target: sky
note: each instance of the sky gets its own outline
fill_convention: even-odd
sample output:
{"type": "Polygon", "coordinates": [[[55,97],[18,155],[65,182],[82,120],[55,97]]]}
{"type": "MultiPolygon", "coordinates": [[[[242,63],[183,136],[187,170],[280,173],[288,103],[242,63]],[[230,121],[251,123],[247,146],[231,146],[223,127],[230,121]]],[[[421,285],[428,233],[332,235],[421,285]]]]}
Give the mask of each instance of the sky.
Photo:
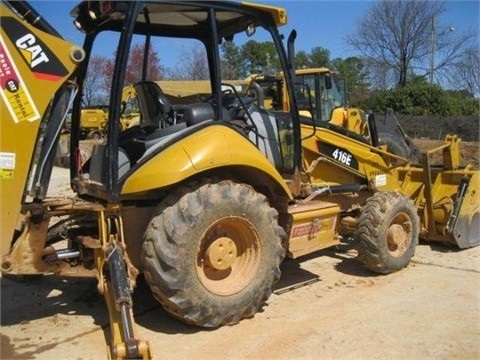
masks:
{"type": "MultiPolygon", "coordinates": [[[[281,33],[287,36],[293,28],[297,30],[296,51],[303,50],[309,53],[313,47],[322,47],[329,50],[331,60],[338,57],[342,58],[357,55],[354,50],[348,47],[344,40],[347,34],[352,33],[355,29],[356,25],[375,0],[366,1],[342,0],[294,0],[286,1],[264,0],[248,0],[254,2],[283,7],[287,10],[288,24],[281,28],[281,33]]],[[[31,2],[38,12],[52,24],[63,37],[81,46],[83,39],[83,35],[77,31],[69,14],[77,1],[62,1],[43,0],[31,2]]],[[[445,26],[454,28],[456,32],[462,32],[473,29],[480,38],[480,1],[476,0],[469,1],[451,0],[446,2],[446,10],[439,22],[445,26]]]]}

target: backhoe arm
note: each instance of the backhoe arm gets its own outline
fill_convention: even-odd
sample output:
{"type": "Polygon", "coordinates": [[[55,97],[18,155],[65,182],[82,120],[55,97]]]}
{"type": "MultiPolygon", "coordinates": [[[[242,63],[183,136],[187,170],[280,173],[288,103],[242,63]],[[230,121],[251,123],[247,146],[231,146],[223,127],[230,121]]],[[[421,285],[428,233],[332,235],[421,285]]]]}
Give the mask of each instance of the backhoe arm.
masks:
{"type": "Polygon", "coordinates": [[[2,210],[0,216],[0,256],[7,255],[10,251],[22,204],[27,193],[27,182],[30,170],[34,168],[35,152],[39,151],[42,137],[40,131],[47,128],[51,121],[52,100],[61,87],[66,83],[84,57],[83,49],[64,40],[43,21],[37,21],[35,27],[28,22],[34,14],[29,8],[27,4],[14,2],[13,8],[3,1],[0,5],[0,104],[0,206],[2,210]],[[19,11],[28,11],[24,15],[25,20],[19,17],[19,11]]]}

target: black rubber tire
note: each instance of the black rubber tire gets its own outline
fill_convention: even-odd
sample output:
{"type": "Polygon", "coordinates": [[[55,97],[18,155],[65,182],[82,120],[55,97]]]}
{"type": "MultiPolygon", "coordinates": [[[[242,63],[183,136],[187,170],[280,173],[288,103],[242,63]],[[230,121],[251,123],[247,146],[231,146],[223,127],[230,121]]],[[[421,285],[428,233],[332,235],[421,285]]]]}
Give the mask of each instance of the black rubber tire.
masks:
{"type": "Polygon", "coordinates": [[[96,140],[100,140],[102,138],[102,134],[98,131],[97,130],[93,130],[89,132],[87,136],[87,139],[96,140]]]}
{"type": "Polygon", "coordinates": [[[418,242],[420,223],[416,208],[411,199],[397,192],[377,192],[367,200],[358,220],[358,228],[355,235],[358,245],[358,258],[366,268],[375,272],[385,274],[397,271],[407,266],[414,254],[418,242]]]}
{"type": "Polygon", "coordinates": [[[280,277],[280,264],[285,255],[285,249],[281,246],[285,231],[278,224],[276,210],[269,205],[266,197],[258,193],[251,186],[225,181],[184,187],[166,198],[159,206],[146,231],[142,252],[145,278],[151,289],[154,296],[171,315],[187,323],[207,327],[215,327],[234,324],[245,318],[251,317],[260,310],[271,294],[273,285],[280,277]],[[230,268],[219,270],[211,266],[212,261],[207,254],[216,252],[210,249],[222,239],[227,239],[236,245],[230,268]]]}
{"type": "Polygon", "coordinates": [[[410,158],[410,154],[411,152],[408,146],[403,139],[399,136],[391,134],[385,133],[380,133],[378,137],[379,139],[379,143],[387,146],[387,151],[401,157],[408,159],[410,158]]]}

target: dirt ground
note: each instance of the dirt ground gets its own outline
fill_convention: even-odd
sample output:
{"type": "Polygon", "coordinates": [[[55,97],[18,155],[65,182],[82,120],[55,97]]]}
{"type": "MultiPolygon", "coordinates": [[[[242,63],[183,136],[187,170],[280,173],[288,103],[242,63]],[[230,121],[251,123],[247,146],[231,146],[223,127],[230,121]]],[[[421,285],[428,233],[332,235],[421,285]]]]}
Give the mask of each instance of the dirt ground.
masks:
{"type": "MultiPolygon", "coordinates": [[[[407,268],[391,275],[379,276],[366,271],[356,260],[356,252],[349,243],[296,260],[286,260],[282,266],[282,277],[262,312],[236,325],[210,330],[188,326],[170,317],[152,297],[146,284],[140,279],[134,295],[134,310],[139,338],[148,340],[155,359],[365,359],[480,359],[480,247],[460,251],[454,248],[422,242],[417,248],[413,261],[407,268]]],[[[102,298],[97,292],[95,278],[46,276],[21,283],[8,278],[1,278],[1,359],[106,359],[106,343],[110,337],[106,307],[102,298]]],[[[68,191],[68,171],[56,167],[51,188],[61,193],[68,191]]],[[[478,144],[473,144],[470,151],[478,166],[478,144]]]]}
{"type": "MultiPolygon", "coordinates": [[[[480,247],[462,251],[441,246],[420,244],[410,267],[388,276],[377,276],[365,271],[355,259],[355,253],[347,246],[327,250],[301,260],[288,260],[282,265],[283,276],[262,312],[236,325],[212,330],[206,330],[182,324],[165,313],[152,297],[144,282],[140,281],[134,297],[134,309],[139,338],[148,340],[155,359],[398,359],[480,359],[480,247]]],[[[2,298],[1,359],[103,359],[106,353],[105,342],[109,337],[108,318],[103,300],[97,293],[95,279],[46,277],[36,281],[19,283],[6,278],[1,280],[1,294],[2,298]]]]}
{"type": "MultiPolygon", "coordinates": [[[[480,169],[479,163],[480,157],[480,144],[477,142],[466,142],[462,141],[460,144],[460,148],[461,156],[463,160],[463,165],[468,164],[472,164],[475,169],[480,169]]],[[[418,139],[413,139],[414,143],[423,151],[431,150],[442,145],[445,142],[440,140],[418,139]]],[[[442,151],[437,151],[439,152],[435,152],[431,155],[431,159],[433,164],[441,164],[442,158],[442,151]]]]}

